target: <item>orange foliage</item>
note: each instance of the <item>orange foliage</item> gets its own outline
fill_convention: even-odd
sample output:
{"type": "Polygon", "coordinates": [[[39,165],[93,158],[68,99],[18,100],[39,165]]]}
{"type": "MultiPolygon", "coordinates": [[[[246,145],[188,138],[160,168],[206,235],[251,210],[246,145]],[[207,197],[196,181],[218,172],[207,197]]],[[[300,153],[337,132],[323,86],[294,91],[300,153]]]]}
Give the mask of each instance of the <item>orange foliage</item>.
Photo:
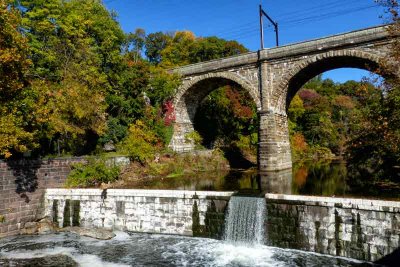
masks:
{"type": "Polygon", "coordinates": [[[234,115],[239,118],[244,118],[248,119],[253,117],[253,112],[250,106],[246,105],[242,103],[244,98],[242,94],[238,91],[231,88],[233,87],[227,85],[226,96],[230,101],[234,115]]]}
{"type": "Polygon", "coordinates": [[[303,167],[301,167],[296,171],[294,179],[295,184],[299,187],[301,187],[305,184],[307,180],[308,172],[307,168],[303,167]]]}
{"type": "Polygon", "coordinates": [[[294,134],[292,138],[292,145],[295,151],[302,152],[304,152],[306,149],[307,151],[308,146],[306,141],[305,138],[302,133],[297,132],[297,133],[294,134]]]}
{"type": "Polygon", "coordinates": [[[355,105],[351,97],[343,95],[338,95],[334,100],[334,105],[347,109],[352,109],[356,106],[355,105]]]}

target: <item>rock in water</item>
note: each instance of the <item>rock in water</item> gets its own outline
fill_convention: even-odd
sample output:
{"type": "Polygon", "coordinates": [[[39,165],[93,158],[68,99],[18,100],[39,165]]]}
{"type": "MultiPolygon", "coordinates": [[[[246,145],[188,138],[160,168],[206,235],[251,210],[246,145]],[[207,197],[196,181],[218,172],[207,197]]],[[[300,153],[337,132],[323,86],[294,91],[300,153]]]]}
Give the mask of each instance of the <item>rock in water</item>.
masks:
{"type": "Polygon", "coordinates": [[[38,224],[38,234],[48,234],[56,232],[57,228],[53,222],[48,218],[43,218],[45,219],[41,219],[38,224]]]}
{"type": "Polygon", "coordinates": [[[116,236],[115,235],[112,231],[100,228],[91,228],[73,227],[67,227],[60,230],[61,231],[74,233],[80,235],[102,240],[107,240],[111,239],[116,236]]]}
{"type": "Polygon", "coordinates": [[[50,219],[46,217],[36,222],[29,222],[25,223],[24,228],[20,229],[20,234],[32,235],[35,234],[48,234],[56,232],[57,228],[57,227],[50,219]]]}
{"type": "Polygon", "coordinates": [[[14,258],[0,258],[0,266],[9,267],[15,267],[13,266],[22,267],[40,267],[44,266],[49,267],[75,267],[79,266],[78,263],[73,260],[70,256],[61,254],[57,254],[55,255],[50,255],[41,257],[29,258],[24,259],[20,258],[12,259],[14,258]]]}
{"type": "Polygon", "coordinates": [[[37,234],[38,230],[38,222],[27,222],[26,224],[25,222],[24,229],[23,227],[20,231],[20,234],[26,235],[30,235],[37,234]]]}

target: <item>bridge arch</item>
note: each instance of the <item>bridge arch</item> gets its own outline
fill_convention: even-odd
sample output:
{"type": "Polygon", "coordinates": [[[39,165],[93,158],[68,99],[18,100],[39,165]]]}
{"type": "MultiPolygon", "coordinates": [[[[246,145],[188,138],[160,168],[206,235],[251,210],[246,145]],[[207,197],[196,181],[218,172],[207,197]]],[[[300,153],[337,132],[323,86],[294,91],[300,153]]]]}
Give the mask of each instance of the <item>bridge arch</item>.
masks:
{"type": "Polygon", "coordinates": [[[234,85],[239,86],[247,92],[256,105],[259,111],[261,108],[261,103],[257,87],[252,84],[247,78],[233,72],[213,72],[194,77],[189,80],[184,80],[182,85],[178,89],[173,101],[175,112],[175,117],[174,132],[169,146],[176,151],[188,151],[193,149],[193,144],[187,143],[185,139],[186,134],[194,130],[193,125],[196,112],[202,100],[211,92],[223,86],[230,85],[234,85]]]}
{"type": "Polygon", "coordinates": [[[289,72],[284,76],[279,84],[274,91],[272,99],[275,100],[274,106],[278,112],[285,114],[289,106],[291,101],[295,95],[307,81],[320,74],[327,71],[340,68],[355,68],[367,70],[376,73],[379,66],[379,63],[383,61],[383,57],[379,56],[380,55],[354,50],[341,50],[337,51],[332,51],[316,55],[306,60],[302,61],[291,68],[289,72]]]}

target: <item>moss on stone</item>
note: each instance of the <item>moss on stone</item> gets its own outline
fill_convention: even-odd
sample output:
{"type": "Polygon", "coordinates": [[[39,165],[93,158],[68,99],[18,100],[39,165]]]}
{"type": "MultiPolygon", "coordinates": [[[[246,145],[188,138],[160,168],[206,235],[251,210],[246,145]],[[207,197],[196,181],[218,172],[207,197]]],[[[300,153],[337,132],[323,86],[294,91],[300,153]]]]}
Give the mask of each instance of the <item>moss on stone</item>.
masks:
{"type": "Polygon", "coordinates": [[[337,210],[335,208],[335,213],[334,211],[335,217],[335,241],[336,255],[341,255],[342,248],[341,239],[341,229],[342,219],[339,215],[337,210]]]}
{"type": "Polygon", "coordinates": [[[60,201],[56,200],[53,200],[52,210],[52,214],[53,222],[57,224],[58,226],[58,202],[60,201]]]}
{"type": "Polygon", "coordinates": [[[72,226],[80,226],[80,201],[78,200],[73,200],[72,203],[72,226]]]}
{"type": "Polygon", "coordinates": [[[71,215],[70,204],[70,199],[67,199],[65,202],[65,204],[63,216],[63,227],[66,227],[71,226],[71,222],[70,219],[71,215]]]}
{"type": "Polygon", "coordinates": [[[194,237],[198,237],[203,236],[203,228],[200,224],[200,218],[197,201],[194,201],[192,209],[192,232],[194,237]]]}

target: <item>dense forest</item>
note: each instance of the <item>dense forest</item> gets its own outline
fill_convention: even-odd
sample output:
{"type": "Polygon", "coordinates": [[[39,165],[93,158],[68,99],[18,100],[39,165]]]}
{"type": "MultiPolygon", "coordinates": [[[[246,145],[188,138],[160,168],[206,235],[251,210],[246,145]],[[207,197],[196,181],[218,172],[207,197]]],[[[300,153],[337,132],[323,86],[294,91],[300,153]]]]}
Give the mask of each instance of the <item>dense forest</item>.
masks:
{"type": "MultiPolygon", "coordinates": [[[[129,155],[135,160],[144,163],[153,157],[155,152],[165,150],[171,137],[174,117],[171,99],[180,82],[179,76],[167,71],[174,67],[244,53],[248,50],[236,41],[229,41],[215,37],[197,37],[189,31],[147,33],[139,28],[129,33],[123,32],[115,14],[107,10],[100,0],[73,0],[69,1],[49,0],[30,0],[22,1],[0,0],[0,155],[4,158],[20,157],[22,153],[29,151],[32,156],[80,155],[101,153],[106,146],[129,155]]],[[[371,76],[360,82],[336,83],[319,75],[307,83],[293,99],[288,111],[293,158],[297,160],[314,158],[339,157],[346,159],[355,172],[382,175],[397,179],[400,167],[400,82],[394,78],[378,83],[371,76]]],[[[225,86],[216,90],[204,99],[195,120],[196,132],[187,136],[198,145],[209,148],[236,147],[248,156],[255,155],[257,147],[257,115],[255,106],[246,92],[233,86],[225,86]]],[[[394,34],[400,32],[397,3],[393,1],[384,1],[394,23],[389,30],[394,34]]],[[[400,45],[395,41],[390,62],[400,62],[400,45]]],[[[380,74],[393,73],[396,63],[381,67],[380,74]]]]}

